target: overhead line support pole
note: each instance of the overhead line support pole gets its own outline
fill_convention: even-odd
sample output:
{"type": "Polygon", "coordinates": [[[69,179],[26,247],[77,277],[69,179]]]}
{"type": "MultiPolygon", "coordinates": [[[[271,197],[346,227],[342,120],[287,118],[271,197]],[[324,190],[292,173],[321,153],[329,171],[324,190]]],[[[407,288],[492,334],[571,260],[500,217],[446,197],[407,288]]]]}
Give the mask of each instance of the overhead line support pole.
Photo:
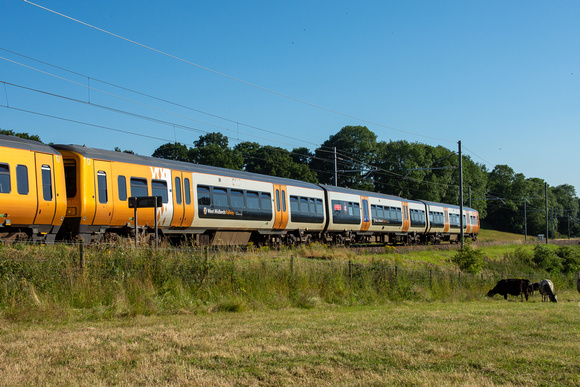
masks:
{"type": "Polygon", "coordinates": [[[333,147],[334,163],[334,185],[337,186],[338,186],[337,175],[338,174],[337,171],[338,171],[337,166],[337,152],[336,147],[333,147]]]}
{"type": "Polygon", "coordinates": [[[546,229],[546,235],[545,233],[546,239],[546,244],[550,243],[549,242],[549,227],[548,208],[548,193],[547,182],[545,182],[545,209],[546,229]]]}
{"type": "Polygon", "coordinates": [[[464,232],[463,225],[464,227],[463,212],[463,185],[462,162],[462,158],[461,141],[458,141],[459,168],[459,196],[460,218],[460,239],[461,249],[465,248],[464,247],[464,232]]]}

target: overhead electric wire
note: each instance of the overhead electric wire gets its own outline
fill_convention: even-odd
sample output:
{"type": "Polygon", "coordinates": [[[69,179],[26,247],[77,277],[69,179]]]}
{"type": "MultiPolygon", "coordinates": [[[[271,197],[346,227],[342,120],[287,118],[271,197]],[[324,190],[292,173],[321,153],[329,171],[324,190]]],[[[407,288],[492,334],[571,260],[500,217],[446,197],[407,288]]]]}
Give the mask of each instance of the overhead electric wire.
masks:
{"type": "Polygon", "coordinates": [[[13,106],[8,106],[0,105],[1,108],[9,109],[36,115],[51,118],[78,124],[94,127],[117,132],[127,134],[158,140],[172,142],[171,140],[166,139],[159,137],[142,134],[113,128],[105,126],[93,124],[81,121],[66,118],[28,110],[24,109],[17,108],[13,106]]]}
{"type": "MultiPolygon", "coordinates": [[[[73,102],[84,104],[88,106],[95,107],[130,116],[169,126],[178,127],[181,129],[203,133],[210,133],[201,129],[195,128],[161,120],[154,118],[106,106],[93,103],[89,103],[85,101],[65,96],[19,85],[3,81],[0,81],[1,83],[26,90],[35,92],[58,98],[64,99],[73,102]]],[[[29,110],[14,108],[7,105],[6,106],[0,105],[0,106],[14,110],[30,113],[42,116],[50,117],[72,122],[78,122],[73,120],[37,112],[33,112],[29,110]]],[[[86,125],[91,125],[95,127],[111,130],[128,134],[136,134],[133,132],[125,131],[79,121],[79,123],[86,125]]],[[[173,142],[173,141],[152,136],[143,135],[139,134],[139,136],[155,139],[160,139],[169,142],[173,142]]],[[[243,142],[243,141],[226,136],[231,142],[243,142]]],[[[303,156],[303,154],[288,151],[289,155],[303,156]]],[[[248,158],[255,158],[257,157],[242,154],[243,157],[248,158]]],[[[261,161],[265,161],[265,159],[256,158],[261,161]]]]}
{"type": "MultiPolygon", "coordinates": [[[[9,50],[0,47],[0,50],[43,64],[78,76],[92,80],[126,91],[172,105],[215,118],[217,118],[232,123],[279,136],[293,140],[306,143],[317,146],[318,144],[313,143],[282,134],[269,130],[261,128],[211,113],[207,112],[184,105],[162,98],[158,97],[107,81],[83,74],[58,66],[9,50]]],[[[22,66],[27,67],[33,70],[42,72],[42,71],[1,57],[0,58],[22,66]]],[[[85,87],[91,90],[89,86],[78,84],[80,86],[85,87]]],[[[50,72],[45,74],[53,76],[50,72]]],[[[100,90],[94,89],[93,90],[101,92],[100,90]]],[[[224,128],[227,130],[232,130],[230,129],[224,128]]]]}
{"type": "MultiPolygon", "coordinates": [[[[109,96],[120,99],[124,101],[129,102],[167,114],[213,127],[231,132],[235,132],[235,130],[198,120],[162,109],[111,93],[106,91],[91,87],[69,79],[53,74],[47,72],[0,56],[0,59],[10,62],[55,78],[61,80],[62,80],[87,89],[102,93],[109,96]]],[[[267,141],[271,141],[293,146],[295,145],[269,139],[243,132],[240,133],[244,135],[267,141]]],[[[97,105],[89,101],[83,101],[77,100],[80,102],[84,102],[90,105],[97,105]]],[[[266,131],[277,135],[275,132],[266,131]]],[[[239,130],[236,134],[240,134],[239,130]]],[[[62,98],[68,98],[63,96],[62,96],[62,98]]],[[[9,84],[7,81],[5,84],[9,84]]],[[[18,86],[13,84],[11,85],[18,86]]],[[[301,141],[296,139],[294,140],[301,141]]]]}
{"type": "Polygon", "coordinates": [[[146,49],[204,70],[229,79],[246,85],[302,104],[355,120],[380,127],[416,136],[444,142],[456,142],[448,140],[420,134],[392,127],[360,118],[312,103],[281,93],[229,75],[209,68],[193,62],[133,40],[114,33],[80,20],[27,0],[22,1],[52,13],[88,27],[146,49]]]}

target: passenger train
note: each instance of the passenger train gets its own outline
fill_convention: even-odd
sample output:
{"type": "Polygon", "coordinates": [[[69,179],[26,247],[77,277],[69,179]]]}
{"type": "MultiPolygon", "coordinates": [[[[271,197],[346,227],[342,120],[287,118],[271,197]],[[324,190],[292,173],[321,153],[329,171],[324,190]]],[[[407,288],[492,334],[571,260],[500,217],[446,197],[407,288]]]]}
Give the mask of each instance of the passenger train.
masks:
{"type": "MultiPolygon", "coordinates": [[[[86,243],[99,242],[105,237],[135,236],[135,210],[129,207],[129,197],[160,196],[162,204],[156,211],[150,208],[138,209],[137,228],[140,234],[151,233],[156,222],[162,235],[176,239],[186,239],[198,245],[284,245],[317,242],[328,244],[375,243],[392,244],[421,244],[460,241],[460,206],[416,200],[408,200],[400,197],[207,166],[72,145],[47,145],[11,136],[0,135],[0,238],[4,240],[28,239],[36,242],[51,243],[59,239],[80,239],[86,243]]],[[[464,238],[476,239],[479,229],[479,214],[475,209],[463,207],[464,238]]]]}

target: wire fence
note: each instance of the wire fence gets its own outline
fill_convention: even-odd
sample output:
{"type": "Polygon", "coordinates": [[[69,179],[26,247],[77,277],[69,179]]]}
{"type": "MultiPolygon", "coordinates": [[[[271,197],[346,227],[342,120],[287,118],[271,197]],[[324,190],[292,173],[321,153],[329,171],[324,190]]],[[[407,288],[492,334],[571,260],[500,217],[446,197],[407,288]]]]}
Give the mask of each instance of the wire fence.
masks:
{"type": "Polygon", "coordinates": [[[494,272],[485,270],[477,274],[465,273],[459,270],[439,267],[411,268],[395,264],[389,259],[373,259],[369,262],[342,259],[338,260],[299,257],[294,250],[277,254],[244,252],[239,249],[219,250],[196,248],[183,248],[167,247],[155,249],[146,247],[138,248],[115,245],[86,246],[82,244],[72,245],[55,245],[48,248],[41,248],[33,245],[20,244],[2,247],[0,259],[0,278],[17,277],[41,283],[58,283],[79,275],[113,281],[122,278],[150,277],[157,285],[174,278],[192,286],[211,283],[237,282],[241,283],[249,281],[264,282],[267,277],[289,280],[294,278],[313,284],[332,279],[350,286],[358,285],[362,287],[372,284],[377,291],[392,288],[394,283],[433,289],[443,285],[450,288],[491,286],[501,278],[525,278],[538,283],[546,275],[532,270],[525,272],[494,272]]]}

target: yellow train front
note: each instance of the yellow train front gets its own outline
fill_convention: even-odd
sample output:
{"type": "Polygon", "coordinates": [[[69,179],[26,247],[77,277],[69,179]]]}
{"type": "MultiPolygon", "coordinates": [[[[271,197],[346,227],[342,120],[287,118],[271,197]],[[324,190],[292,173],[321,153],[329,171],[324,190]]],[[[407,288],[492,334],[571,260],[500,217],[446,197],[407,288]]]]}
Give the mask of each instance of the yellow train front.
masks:
{"type": "MultiPolygon", "coordinates": [[[[293,180],[188,163],[96,149],[75,145],[54,145],[63,156],[68,200],[62,235],[66,237],[80,237],[87,243],[98,241],[105,235],[134,235],[134,210],[128,206],[128,197],[162,196],[162,207],[157,210],[158,226],[163,235],[177,239],[188,235],[196,245],[244,245],[251,241],[257,244],[289,244],[307,240],[307,237],[323,231],[326,218],[322,205],[323,189],[317,185],[293,180]],[[290,208],[297,199],[310,201],[299,216],[290,216],[290,208]]],[[[138,209],[138,227],[141,232],[151,232],[155,224],[154,210],[149,208],[138,209]]]]}
{"type": "Polygon", "coordinates": [[[66,204],[65,187],[62,158],[60,154],[49,146],[35,141],[27,140],[12,136],[0,135],[0,239],[6,241],[29,240],[35,242],[50,243],[54,241],[65,216],[66,204]]]}

